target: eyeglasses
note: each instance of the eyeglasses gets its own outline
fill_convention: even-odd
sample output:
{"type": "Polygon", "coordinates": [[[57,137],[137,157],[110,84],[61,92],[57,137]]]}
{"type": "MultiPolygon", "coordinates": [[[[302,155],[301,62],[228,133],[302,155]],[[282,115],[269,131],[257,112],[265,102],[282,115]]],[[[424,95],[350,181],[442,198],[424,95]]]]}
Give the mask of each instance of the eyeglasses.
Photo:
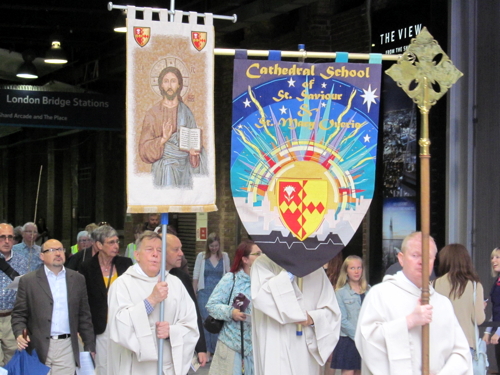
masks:
{"type": "Polygon", "coordinates": [[[254,253],[250,253],[249,255],[259,256],[263,254],[262,252],[258,252],[254,253]]]}
{"type": "Polygon", "coordinates": [[[105,244],[113,245],[117,244],[117,245],[121,242],[118,240],[113,240],[109,241],[105,241],[105,244]]]}
{"type": "Polygon", "coordinates": [[[14,237],[13,235],[0,235],[0,240],[3,241],[7,240],[11,241],[15,238],[14,237]]]}
{"type": "Polygon", "coordinates": [[[25,231],[22,233],[29,234],[38,234],[38,231],[34,230],[36,231],[25,231]]]}
{"type": "Polygon", "coordinates": [[[65,249],[63,248],[50,248],[48,249],[47,249],[43,251],[42,252],[42,253],[53,252],[65,252],[65,249]]]}
{"type": "Polygon", "coordinates": [[[104,226],[106,225],[107,226],[109,225],[108,222],[102,221],[103,222],[99,222],[98,225],[97,223],[98,227],[104,226]]]}

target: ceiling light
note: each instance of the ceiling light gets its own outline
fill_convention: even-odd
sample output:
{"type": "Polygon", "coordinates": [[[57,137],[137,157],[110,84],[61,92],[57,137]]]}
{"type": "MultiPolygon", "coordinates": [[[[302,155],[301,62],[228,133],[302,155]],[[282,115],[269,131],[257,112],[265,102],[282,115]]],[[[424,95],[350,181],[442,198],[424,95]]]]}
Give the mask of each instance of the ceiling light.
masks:
{"type": "Polygon", "coordinates": [[[30,50],[27,50],[22,53],[22,55],[24,62],[19,68],[17,72],[16,76],[20,78],[30,79],[34,79],[38,78],[38,74],[36,68],[33,63],[34,58],[35,60],[35,55],[34,51],[30,50]]]}
{"type": "Polygon", "coordinates": [[[65,52],[62,49],[59,41],[52,41],[52,45],[51,47],[46,53],[44,61],[45,63],[54,64],[64,64],[68,62],[65,52]]]}
{"type": "Polygon", "coordinates": [[[125,33],[127,32],[126,21],[126,11],[123,11],[119,13],[115,21],[114,27],[114,31],[116,32],[125,33]]]}

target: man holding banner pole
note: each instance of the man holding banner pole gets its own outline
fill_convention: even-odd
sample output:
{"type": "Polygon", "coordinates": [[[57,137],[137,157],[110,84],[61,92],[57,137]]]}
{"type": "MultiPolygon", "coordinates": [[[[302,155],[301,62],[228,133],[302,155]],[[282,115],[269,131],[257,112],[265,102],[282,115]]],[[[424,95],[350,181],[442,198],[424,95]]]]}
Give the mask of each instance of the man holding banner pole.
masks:
{"type": "MultiPolygon", "coordinates": [[[[108,302],[109,306],[107,332],[110,336],[108,351],[108,375],[138,374],[143,375],[153,375],[158,373],[170,375],[184,375],[188,372],[199,334],[197,326],[197,318],[195,306],[183,284],[176,276],[167,275],[163,282],[159,270],[165,270],[165,256],[162,256],[162,238],[156,232],[146,231],[139,237],[135,254],[137,264],[131,267],[110,286],[108,302]],[[159,307],[164,302],[163,315],[159,307]]],[[[164,237],[166,242],[166,228],[164,237]]]]}
{"type": "Polygon", "coordinates": [[[341,316],[334,291],[324,271],[319,269],[303,277],[303,285],[301,291],[297,284],[297,277],[284,269],[271,260],[267,255],[262,255],[253,264],[251,270],[251,283],[253,310],[252,315],[252,338],[253,342],[255,375],[289,375],[318,374],[339,340],[341,316]],[[296,334],[297,324],[301,324],[303,332],[300,336],[296,334]]]}

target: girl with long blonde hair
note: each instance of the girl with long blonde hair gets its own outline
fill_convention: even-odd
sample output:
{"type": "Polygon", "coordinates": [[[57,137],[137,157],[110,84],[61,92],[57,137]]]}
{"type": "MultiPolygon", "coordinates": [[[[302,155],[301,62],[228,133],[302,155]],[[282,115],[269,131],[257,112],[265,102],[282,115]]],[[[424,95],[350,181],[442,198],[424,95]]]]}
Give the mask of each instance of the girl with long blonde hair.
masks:
{"type": "Polygon", "coordinates": [[[331,368],[337,369],[341,369],[342,375],[361,375],[361,359],[354,342],[354,338],[359,314],[364,297],[369,289],[364,273],[363,260],[359,256],[351,255],[346,258],[343,262],[336,286],[336,296],[341,312],[342,317],[340,339],[332,355],[331,368]]]}
{"type": "MultiPolygon", "coordinates": [[[[208,316],[206,305],[215,287],[222,278],[230,269],[230,263],[228,254],[222,251],[220,236],[216,233],[210,233],[207,239],[206,251],[198,253],[195,263],[193,274],[193,287],[197,295],[197,299],[200,312],[203,322],[208,316]]],[[[207,349],[207,362],[210,362],[211,358],[210,355],[214,353],[217,344],[218,334],[214,334],[204,330],[207,349]]]]}

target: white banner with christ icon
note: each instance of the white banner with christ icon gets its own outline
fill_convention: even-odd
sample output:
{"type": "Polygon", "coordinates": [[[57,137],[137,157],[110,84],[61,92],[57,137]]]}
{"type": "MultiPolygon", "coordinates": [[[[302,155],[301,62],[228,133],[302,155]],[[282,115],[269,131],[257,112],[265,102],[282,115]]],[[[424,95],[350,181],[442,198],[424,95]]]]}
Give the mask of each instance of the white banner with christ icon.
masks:
{"type": "Polygon", "coordinates": [[[176,10],[173,21],[168,21],[168,10],[164,9],[155,14],[151,8],[146,8],[140,13],[131,5],[127,10],[127,207],[128,213],[167,212],[207,212],[216,210],[215,201],[215,156],[213,114],[214,33],[212,15],[206,13],[202,24],[198,24],[197,13],[191,12],[187,23],[183,23],[183,13],[176,10]]]}

